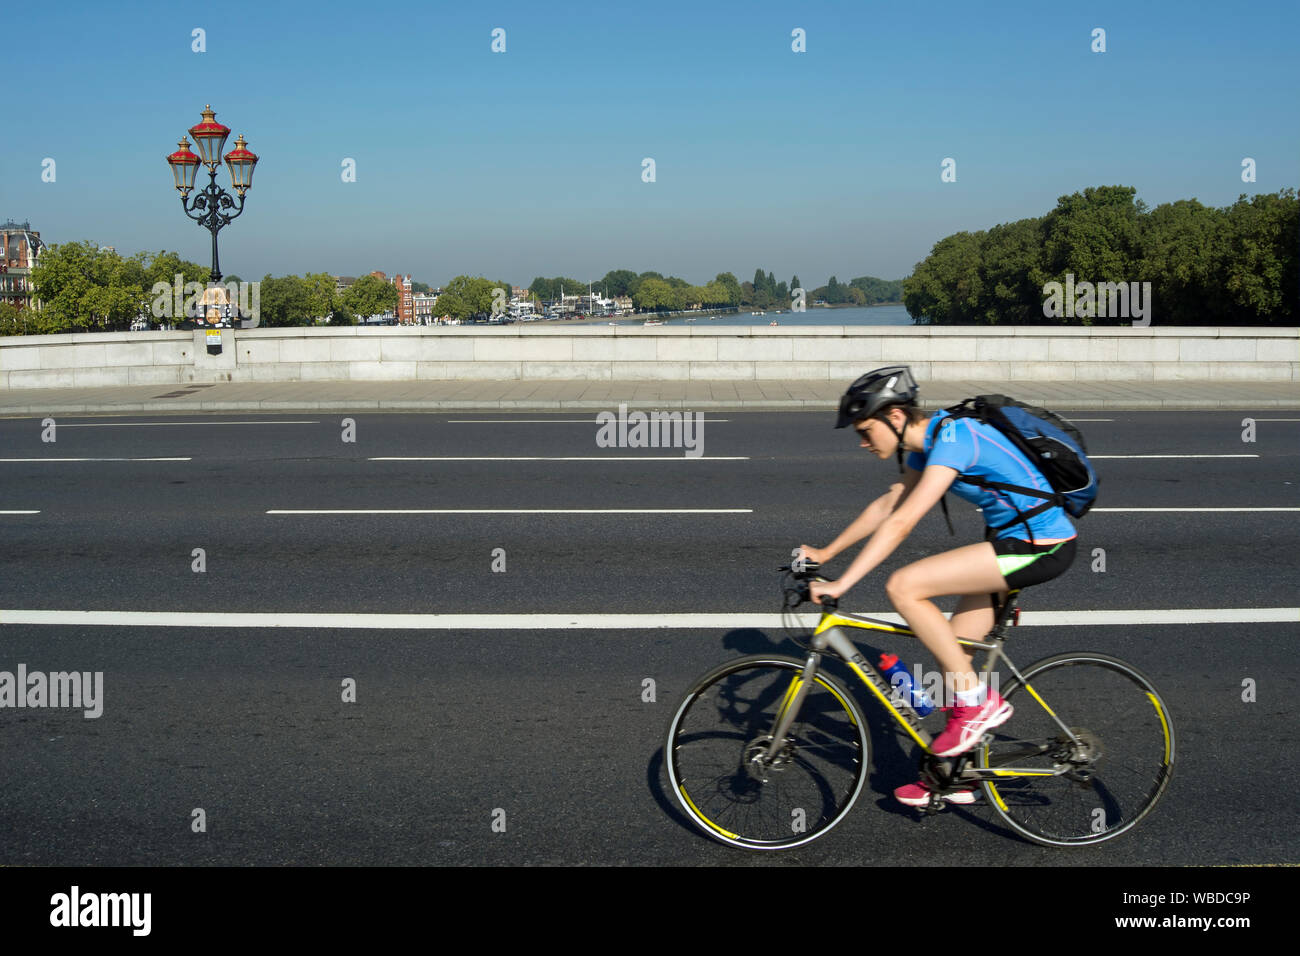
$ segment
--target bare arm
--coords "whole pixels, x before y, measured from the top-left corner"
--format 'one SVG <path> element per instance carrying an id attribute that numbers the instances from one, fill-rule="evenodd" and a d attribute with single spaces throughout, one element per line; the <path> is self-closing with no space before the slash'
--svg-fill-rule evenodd
<path id="1" fill-rule="evenodd" d="M 887 518 L 902 505 L 921 478 L 921 473 L 908 467 L 902 480 L 891 485 L 888 491 L 873 502 L 838 536 L 826 547 L 819 549 L 803 546 L 804 554 L 820 563 L 827 562 L 846 549 L 874 533 Z"/>
<path id="2" fill-rule="evenodd" d="M 812 594 L 815 602 L 820 603 L 820 595 L 825 594 L 838 598 L 890 556 L 920 520 L 942 497 L 957 476 L 956 470 L 943 466 L 933 465 L 926 468 L 913 492 L 909 492 L 905 502 L 889 513 L 867 544 L 838 580 L 825 585 L 814 585 Z"/>

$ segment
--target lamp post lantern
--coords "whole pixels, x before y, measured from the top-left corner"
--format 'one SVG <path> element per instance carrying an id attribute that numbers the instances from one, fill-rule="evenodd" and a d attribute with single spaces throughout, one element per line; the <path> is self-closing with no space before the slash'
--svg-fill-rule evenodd
<path id="1" fill-rule="evenodd" d="M 251 187 L 253 172 L 259 158 L 248 149 L 242 135 L 238 138 L 235 148 L 224 157 L 234 188 L 239 197 L 238 206 L 226 191 L 216 185 L 216 171 L 222 160 L 221 151 L 230 132 L 229 128 L 217 122 L 211 106 L 207 104 L 202 112 L 203 120 L 189 130 L 200 155 L 191 152 L 187 138 L 181 138 L 178 150 L 167 157 L 186 215 L 211 232 L 212 241 L 212 264 L 210 281 L 216 283 L 222 278 L 219 266 L 217 237 L 220 229 L 242 213 L 246 194 Z M 193 188 L 200 163 L 208 168 L 211 182 L 197 193 L 192 201 L 187 199 Z"/>

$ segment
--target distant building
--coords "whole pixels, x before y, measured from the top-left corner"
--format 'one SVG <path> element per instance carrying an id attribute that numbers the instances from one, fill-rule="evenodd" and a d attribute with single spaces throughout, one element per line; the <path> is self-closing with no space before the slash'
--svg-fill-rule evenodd
<path id="1" fill-rule="evenodd" d="M 396 274 L 391 283 L 396 286 L 399 294 L 399 300 L 395 311 L 398 324 L 414 324 L 413 296 L 411 278 L 409 274 L 404 276 Z"/>
<path id="2" fill-rule="evenodd" d="M 40 239 L 40 233 L 31 230 L 29 222 L 18 223 L 9 221 L 0 225 L 0 300 L 19 308 L 40 308 L 39 300 L 35 300 L 30 275 L 32 267 L 37 264 L 44 245 Z"/>
<path id="3" fill-rule="evenodd" d="M 335 296 L 340 297 L 345 293 L 347 289 L 357 281 L 356 277 L 340 276 L 335 276 Z"/>
<path id="4" fill-rule="evenodd" d="M 412 297 L 415 323 L 424 325 L 431 324 L 436 313 L 435 308 L 438 295 L 434 292 L 427 293 L 415 293 Z"/>

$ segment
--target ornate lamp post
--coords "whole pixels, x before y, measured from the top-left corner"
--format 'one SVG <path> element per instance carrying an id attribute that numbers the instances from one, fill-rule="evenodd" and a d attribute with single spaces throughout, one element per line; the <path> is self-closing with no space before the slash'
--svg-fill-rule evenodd
<path id="1" fill-rule="evenodd" d="M 216 185 L 216 171 L 221 161 L 221 151 L 230 132 L 229 128 L 215 121 L 215 113 L 209 104 L 202 112 L 203 120 L 189 130 L 199 151 L 199 156 L 190 151 L 188 140 L 183 136 L 178 150 L 167 157 L 186 215 L 211 232 L 212 240 L 212 262 L 210 282 L 217 283 L 222 277 L 219 267 L 217 235 L 220 229 L 242 214 L 246 192 L 251 188 L 251 179 L 259 158 L 247 149 L 242 134 L 237 140 L 235 148 L 224 157 L 233 187 L 239 198 L 238 205 L 226 191 Z M 207 166 L 211 182 L 199 191 L 192 202 L 187 198 L 193 188 L 200 163 Z"/>

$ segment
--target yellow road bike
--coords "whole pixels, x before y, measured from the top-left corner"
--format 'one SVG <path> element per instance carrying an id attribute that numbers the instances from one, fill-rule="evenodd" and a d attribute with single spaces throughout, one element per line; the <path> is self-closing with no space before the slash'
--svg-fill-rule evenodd
<path id="1" fill-rule="evenodd" d="M 805 659 L 769 654 L 746 656 L 720 666 L 697 680 L 675 709 L 668 730 L 664 756 L 671 788 L 689 818 L 708 836 L 731 846 L 760 850 L 788 849 L 809 843 L 843 820 L 863 790 L 869 767 L 869 739 L 861 708 L 845 686 L 822 666 L 825 651 L 838 656 L 921 751 L 921 774 L 932 794 L 923 812 L 935 813 L 947 806 L 943 796 L 978 785 L 992 810 L 1015 832 L 1042 845 L 1065 847 L 1099 843 L 1129 831 L 1150 812 L 1168 786 L 1175 758 L 1175 733 L 1169 709 L 1151 681 L 1129 663 L 1101 653 L 1062 653 L 1017 669 L 1005 651 L 1008 628 L 1019 620 L 1016 589 L 996 611 L 995 626 L 982 641 L 961 639 L 962 645 L 985 652 L 981 675 L 986 682 L 1006 671 L 998 690 L 1016 709 L 1010 721 L 985 734 L 970 752 L 948 759 L 931 753 L 932 738 L 907 696 L 889 682 L 853 643 L 848 633 L 916 637 L 907 627 L 840 611 L 834 601 L 823 598 L 820 623 L 800 644 L 809 651 Z M 808 584 L 819 579 L 814 562 L 782 567 L 786 612 L 809 600 Z"/>

